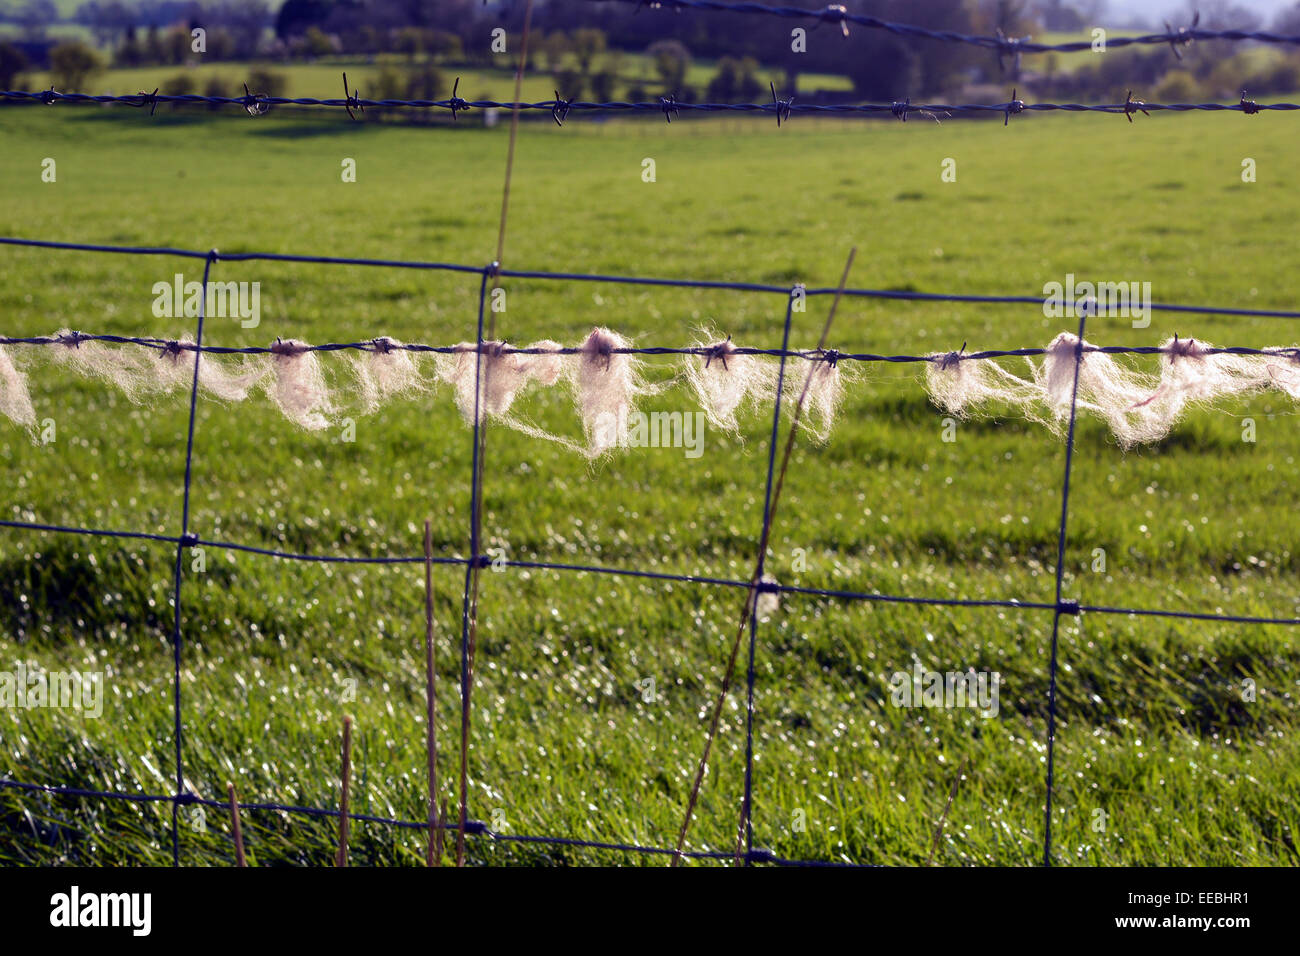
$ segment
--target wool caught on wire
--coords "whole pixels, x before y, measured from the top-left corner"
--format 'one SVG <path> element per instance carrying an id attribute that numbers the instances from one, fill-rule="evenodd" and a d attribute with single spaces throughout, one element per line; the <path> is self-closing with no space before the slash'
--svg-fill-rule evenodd
<path id="1" fill-rule="evenodd" d="M 1062 332 L 1049 344 L 1043 361 L 1039 367 L 1030 362 L 1031 370 L 1051 417 L 1049 423 L 1058 433 L 1067 423 L 1072 401 L 1076 401 L 1079 410 L 1095 414 L 1105 420 L 1123 448 L 1157 439 L 1166 427 L 1163 423 L 1180 414 L 1182 402 L 1142 405 L 1157 384 L 1153 377 L 1137 369 L 1126 368 L 1104 353 L 1080 352 L 1080 341 L 1076 335 Z M 1079 354 L 1077 394 L 1075 388 L 1076 360 Z"/>
<path id="2" fill-rule="evenodd" d="M 0 346 L 0 412 L 18 425 L 31 426 L 35 424 L 35 412 L 28 391 L 25 377 L 15 366 L 4 348 Z"/>
<path id="3" fill-rule="evenodd" d="M 83 338 L 81 334 L 68 329 L 62 329 L 53 334 L 58 344 L 49 348 L 48 355 L 57 364 L 68 368 L 78 374 L 108 382 L 121 389 L 132 402 L 140 403 L 146 394 L 163 390 L 162 377 L 152 354 L 143 351 L 111 348 L 101 342 Z"/>
<path id="4" fill-rule="evenodd" d="M 403 343 L 388 337 L 381 337 L 374 340 L 372 349 L 352 358 L 353 370 L 357 380 L 357 389 L 365 413 L 372 413 L 389 400 L 427 389 L 413 352 L 401 347 Z"/>
<path id="5" fill-rule="evenodd" d="M 605 328 L 595 328 L 580 347 L 572 374 L 589 457 L 595 458 L 617 447 L 626 447 L 629 415 L 634 411 L 633 400 L 642 387 L 631 354 L 618 350 L 630 348 L 630 341 Z"/>
<path id="6" fill-rule="evenodd" d="M 201 355 L 198 364 L 199 387 L 209 396 L 224 402 L 237 402 L 245 400 L 249 394 L 267 375 L 268 370 L 265 366 L 246 360 L 224 363 L 212 360 L 206 355 Z M 179 341 L 164 348 L 157 357 L 159 390 L 165 392 L 190 388 L 194 371 L 193 342 Z"/>
<path id="7" fill-rule="evenodd" d="M 785 375 L 785 401 L 795 408 L 802 400 L 803 410 L 799 418 L 799 424 L 818 444 L 828 440 L 845 393 L 845 374 L 841 369 L 835 353 L 826 352 L 813 357 L 806 372 Z"/>
<path id="8" fill-rule="evenodd" d="M 933 353 L 925 369 L 925 383 L 932 400 L 943 410 L 960 417 L 968 415 L 972 407 L 990 403 L 1004 402 L 1023 414 L 1036 416 L 1041 390 L 1036 382 L 1023 380 L 992 361 L 964 360 L 960 352 Z"/>
<path id="9" fill-rule="evenodd" d="M 334 409 L 317 354 L 295 340 L 278 341 L 271 347 L 273 375 L 266 388 L 267 394 L 289 420 L 308 430 L 322 430 L 328 427 Z"/>
<path id="10" fill-rule="evenodd" d="M 504 353 L 504 342 L 485 341 L 481 350 L 472 343 L 458 343 L 454 352 L 437 356 L 438 376 L 452 387 L 456 404 L 466 424 L 482 423 L 486 418 L 499 418 L 507 415 L 517 394 L 528 379 L 526 364 L 520 361 L 517 353 Z"/>
<path id="11" fill-rule="evenodd" d="M 596 328 L 575 348 L 547 339 L 521 349 L 502 342 L 464 343 L 451 347 L 408 346 L 388 336 L 344 346 L 312 347 L 294 340 L 278 340 L 267 349 L 200 351 L 197 365 L 200 394 L 226 402 L 246 401 L 254 391 L 264 391 L 290 422 L 310 431 L 328 428 L 350 407 L 369 414 L 387 402 L 447 384 L 466 425 L 491 420 L 530 436 L 556 442 L 593 460 L 630 444 L 630 420 L 637 416 L 636 401 L 684 379 L 713 427 L 737 433 L 740 413 L 774 400 L 780 355 L 740 348 L 707 329 L 704 340 L 680 352 L 682 372 L 665 382 L 647 383 L 641 375 L 639 353 L 626 338 L 606 328 Z M 925 365 L 925 387 L 936 406 L 954 415 L 1011 411 L 1060 434 L 1072 408 L 1105 421 L 1123 448 L 1163 439 L 1191 404 L 1213 407 L 1217 400 L 1274 388 L 1300 401 L 1300 347 L 1219 350 L 1203 341 L 1173 337 L 1154 350 L 1161 356 L 1158 373 L 1120 362 L 1114 355 L 1067 332 L 1057 336 L 1042 352 L 1041 361 L 1026 355 L 1027 377 L 1004 368 L 995 354 L 969 355 L 963 350 L 912 357 Z M 136 339 L 113 341 L 64 330 L 47 337 L 0 338 L 0 414 L 28 428 L 37 420 L 27 381 L 27 362 L 47 358 L 60 367 L 114 384 L 137 404 L 155 395 L 185 390 L 193 383 L 196 345 L 186 340 Z M 820 349 L 790 354 L 804 365 L 787 365 L 781 399 L 792 406 L 803 400 L 799 426 L 818 442 L 828 439 L 856 365 L 848 359 L 883 360 Z M 580 441 L 556 435 L 518 416 L 513 407 L 526 387 L 550 388 L 563 383 L 572 391 L 582 432 Z M 359 351 L 349 359 L 356 385 L 331 389 L 319 356 L 345 348 Z M 422 356 L 435 352 L 432 375 Z M 43 347 L 10 351 L 14 345 Z"/>
<path id="12" fill-rule="evenodd" d="M 722 341 L 712 330 L 704 330 L 705 340 L 696 342 L 696 347 L 708 350 L 705 354 L 686 357 L 684 369 L 686 379 L 700 403 L 711 426 L 735 434 L 739 429 L 737 414 L 746 403 L 753 405 L 771 401 L 775 390 L 777 366 L 770 358 L 737 352 L 729 337 Z"/>
<path id="13" fill-rule="evenodd" d="M 1158 441 L 1165 437 L 1192 403 L 1213 407 L 1217 400 L 1274 387 L 1300 399 L 1300 366 L 1294 346 L 1249 356 L 1216 351 L 1209 343 L 1173 338 L 1162 343 L 1159 375 L 1122 365 L 1114 357 L 1070 333 L 1061 333 L 1047 347 L 1041 364 L 1027 358 L 1032 378 L 1021 379 L 991 361 L 966 359 L 955 353 L 933 355 L 925 376 L 932 399 L 943 409 L 962 415 L 981 405 L 1017 406 L 1028 419 L 1045 423 L 1059 434 L 1068 419 L 1072 401 L 1080 412 L 1093 414 L 1106 421 L 1122 448 Z M 1077 395 L 1075 387 L 1076 364 L 1078 369 Z"/>
<path id="14" fill-rule="evenodd" d="M 52 336 L 58 343 L 47 352 L 55 362 L 80 374 L 106 381 L 121 389 L 132 402 L 141 403 L 149 396 L 190 387 L 194 372 L 194 343 L 183 340 L 172 341 L 157 351 L 136 351 L 88 339 L 64 328 Z M 267 371 L 247 362 L 223 363 L 204 355 L 199 360 L 199 387 L 212 397 L 227 402 L 243 401 Z"/>

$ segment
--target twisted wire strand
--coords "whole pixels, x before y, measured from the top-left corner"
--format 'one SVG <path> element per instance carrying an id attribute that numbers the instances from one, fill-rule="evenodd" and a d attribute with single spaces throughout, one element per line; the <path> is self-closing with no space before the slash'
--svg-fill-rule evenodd
<path id="1" fill-rule="evenodd" d="M 928 363 L 949 365 L 959 361 L 982 361 L 1016 357 L 1034 357 L 1048 354 L 1048 349 L 1039 347 L 919 354 L 884 354 L 817 349 L 789 349 L 733 346 L 728 354 L 801 359 L 810 362 L 836 363 L 842 361 L 901 364 Z M 202 345 L 180 340 L 93 333 L 74 332 L 60 336 L 0 337 L 0 345 L 53 346 L 75 347 L 79 342 L 102 342 L 143 347 L 165 353 L 180 351 L 216 354 L 277 354 L 276 346 L 224 346 Z M 418 343 L 399 343 L 381 338 L 367 341 L 295 345 L 295 352 L 334 352 L 347 350 L 373 352 L 406 351 L 421 353 L 451 354 L 460 353 L 550 355 L 576 355 L 584 353 L 580 345 L 554 348 L 500 344 L 486 341 L 482 344 L 433 345 Z M 1200 354 L 1224 354 L 1279 357 L 1300 361 L 1300 347 L 1206 346 Z M 610 347 L 609 354 L 714 356 L 717 346 L 650 347 Z M 1104 346 L 1084 344 L 1083 353 L 1151 355 L 1170 354 L 1170 349 L 1157 346 Z"/>
<path id="2" fill-rule="evenodd" d="M 684 112 L 769 114 L 786 120 L 790 114 L 887 115 L 900 119 L 914 114 L 959 116 L 994 113 L 1006 116 L 1032 112 L 1106 113 L 1131 116 L 1136 110 L 1179 112 L 1238 112 L 1252 115 L 1266 111 L 1300 111 L 1300 103 L 1258 103 L 1244 99 L 1237 103 L 1183 103 L 1163 104 L 1135 101 L 1111 104 L 1027 103 L 1014 98 L 1004 103 L 922 104 L 899 100 L 890 103 L 814 104 L 786 101 L 763 103 L 687 103 L 668 95 L 651 102 L 550 100 L 520 103 L 452 98 L 444 100 L 288 97 L 270 96 L 213 96 L 198 94 L 104 94 L 64 93 L 52 89 L 41 91 L 0 90 L 0 100 L 40 102 L 50 106 L 62 102 L 74 104 L 122 104 L 139 107 L 142 96 L 159 103 L 254 106 L 258 116 L 275 106 L 351 108 L 393 108 L 443 110 L 454 117 L 467 109 L 542 111 L 556 116 L 570 112 L 613 113 L 663 113 L 666 117 Z"/>

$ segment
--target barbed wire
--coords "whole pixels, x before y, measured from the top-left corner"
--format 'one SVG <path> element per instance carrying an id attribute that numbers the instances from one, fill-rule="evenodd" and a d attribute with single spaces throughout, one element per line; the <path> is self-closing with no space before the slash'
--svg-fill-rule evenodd
<path id="1" fill-rule="evenodd" d="M 485 341 L 481 346 L 473 343 L 440 346 L 400 342 L 384 337 L 358 342 L 313 344 L 298 342 L 260 346 L 225 346 L 201 345 L 183 340 L 72 331 L 63 334 L 25 337 L 0 336 L 0 345 L 61 346 L 73 349 L 85 341 L 142 347 L 168 354 L 191 352 L 222 355 L 300 354 L 306 352 L 360 351 L 384 354 L 396 351 L 441 354 L 477 353 L 488 356 L 509 355 L 581 355 L 587 351 L 581 346 L 515 346 L 501 342 Z M 959 350 L 918 354 L 884 354 L 840 351 L 835 349 L 783 349 L 733 345 L 728 342 L 702 346 L 666 347 L 609 347 L 608 354 L 657 356 L 670 355 L 695 356 L 711 359 L 739 355 L 794 358 L 834 365 L 841 361 L 869 363 L 935 363 L 947 367 L 957 362 L 991 360 L 1013 357 L 1035 357 L 1050 354 L 1050 348 L 1038 347 L 973 351 Z M 1300 362 L 1300 346 L 1274 347 L 1208 346 L 1199 349 L 1199 355 L 1217 354 L 1280 357 Z M 1104 346 L 1084 344 L 1083 353 L 1150 355 L 1180 354 L 1166 346 Z"/>
<path id="2" fill-rule="evenodd" d="M 771 16 L 776 18 L 810 20 L 840 26 L 843 37 L 849 37 L 849 24 L 887 32 L 903 37 L 967 44 L 993 50 L 1004 56 L 1053 52 L 1082 52 L 1095 50 L 1093 41 L 1070 41 L 1059 43 L 1035 43 L 1030 36 L 1010 38 L 1001 31 L 994 36 L 933 29 L 913 24 L 891 21 L 865 14 L 850 13 L 842 4 L 831 4 L 818 8 L 774 6 L 751 2 L 727 3 L 716 0 L 587 0 L 594 3 L 615 2 L 635 4 L 637 8 L 703 11 L 730 14 Z M 1180 59 L 1182 50 L 1196 41 L 1247 41 L 1283 45 L 1300 45 L 1300 35 L 1288 35 L 1256 30 L 1216 29 L 1199 29 L 1200 14 L 1196 12 L 1190 26 L 1176 27 L 1166 22 L 1166 32 L 1106 39 L 1106 48 L 1121 48 L 1136 45 L 1168 45 Z"/>
<path id="3" fill-rule="evenodd" d="M 64 102 L 74 104 L 120 104 L 139 108 L 163 103 L 241 106 L 253 116 L 262 116 L 275 106 L 341 108 L 355 119 L 353 108 L 393 108 L 442 110 L 455 120 L 460 113 L 472 109 L 547 111 L 559 126 L 570 112 L 612 113 L 661 113 L 669 123 L 683 112 L 762 114 L 773 116 L 781 126 L 792 114 L 890 116 L 905 122 L 908 116 L 920 115 L 930 118 L 1000 114 L 1007 125 L 1011 116 L 1037 112 L 1093 113 L 1124 115 L 1131 121 L 1136 112 L 1237 112 L 1252 116 L 1268 111 L 1291 112 L 1300 110 L 1300 103 L 1261 103 L 1248 99 L 1244 90 L 1238 103 L 1151 103 L 1129 97 L 1124 103 L 1096 104 L 1064 103 L 1027 103 L 1017 98 L 1015 89 L 1010 100 L 1002 103 L 916 104 L 907 99 L 888 103 L 830 104 L 795 103 L 793 97 L 779 98 L 773 88 L 773 103 L 693 103 L 679 100 L 673 92 L 654 101 L 632 102 L 622 101 L 590 102 L 560 99 L 559 92 L 553 100 L 517 103 L 488 100 L 441 99 L 395 99 L 283 97 L 251 93 L 235 97 L 163 93 L 112 94 L 63 93 L 52 88 L 44 91 L 0 90 L 0 100 L 39 102 L 48 105 Z"/>

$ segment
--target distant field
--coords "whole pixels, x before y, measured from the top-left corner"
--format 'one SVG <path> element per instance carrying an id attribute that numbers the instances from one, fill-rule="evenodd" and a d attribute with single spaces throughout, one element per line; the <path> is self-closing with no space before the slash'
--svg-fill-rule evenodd
<path id="1" fill-rule="evenodd" d="M 73 16 L 78 8 L 82 5 L 82 0 L 53 0 L 54 5 L 61 17 L 65 18 Z M 0 9 L 8 13 L 15 11 L 23 5 L 22 0 L 8 0 L 0 5 Z"/>
<path id="2" fill-rule="evenodd" d="M 192 92 L 203 93 L 214 80 L 229 94 L 240 93 L 253 70 L 269 71 L 283 77 L 286 97 L 328 97 L 341 90 L 341 74 L 346 71 L 351 84 L 363 94 L 378 98 L 381 71 L 387 69 L 405 77 L 422 68 L 423 57 L 413 59 L 397 54 L 383 54 L 375 57 L 353 56 L 324 57 L 313 61 L 207 62 L 185 65 L 130 67 L 107 66 L 88 77 L 80 89 L 63 92 L 128 93 L 158 88 L 177 89 L 177 81 L 188 83 Z M 504 55 L 498 67 L 464 67 L 447 63 L 438 64 L 445 81 L 440 96 L 450 96 L 452 82 L 460 77 L 459 95 L 472 99 L 509 101 L 514 91 L 514 64 Z M 655 97 L 666 90 L 650 59 L 642 54 L 624 53 L 610 62 L 618 77 L 614 87 L 614 99 L 626 99 L 634 85 L 640 86 L 645 97 Z M 1246 77 L 1266 73 L 1284 61 L 1286 52 L 1261 45 L 1242 49 L 1208 89 L 1223 86 L 1220 95 Z M 818 91 L 847 92 L 854 88 L 846 75 L 810 72 L 799 74 L 797 90 L 787 91 L 785 72 L 779 68 L 761 67 L 755 76 L 765 91 L 770 80 L 783 95 L 807 96 Z M 1028 54 L 1022 60 L 1030 84 L 1039 75 L 1060 76 L 1096 62 L 1094 53 Z M 550 100 L 562 82 L 536 57 L 523 82 L 523 97 L 530 101 Z M 719 70 L 717 60 L 692 60 L 684 80 L 698 101 L 707 98 L 708 86 Z M 50 72 L 36 70 L 20 75 L 18 87 L 42 90 L 56 84 Z M 52 28 L 51 34 L 60 38 L 90 40 L 83 27 L 66 24 Z M 1036 41 L 1056 43 L 1090 39 L 1086 34 L 1047 34 L 1033 37 Z M 588 81 L 577 98 L 588 100 L 595 97 Z M 558 90 L 563 96 L 574 97 L 574 90 Z M 1150 101 L 1155 90 L 1143 92 Z M 1109 101 L 1107 95 L 1090 98 Z M 576 69 L 570 61 L 565 69 Z"/>
<path id="3" fill-rule="evenodd" d="M 1045 53 L 1027 54 L 1022 58 L 1025 70 L 1048 75 L 1069 75 L 1082 67 L 1095 65 L 1097 57 L 1104 54 L 1085 51 L 1070 53 Z M 1260 44 L 1256 45 L 1238 45 L 1233 47 L 1232 54 L 1237 82 L 1244 76 L 1265 71 L 1281 63 L 1290 52 L 1285 48 Z M 1076 32 L 1046 32 L 1032 35 L 1033 42 L 1052 44 L 1093 41 L 1092 30 L 1088 29 Z M 1142 35 L 1151 31 L 1126 29 L 1120 30 L 1110 29 L 1107 36 L 1108 42 L 1120 37 Z M 1110 47 L 1107 52 L 1117 48 Z"/>
<path id="4" fill-rule="evenodd" d="M 93 39 L 90 29 L 84 25 L 73 23 L 57 23 L 47 27 L 46 32 L 50 38 L 61 41 L 77 40 L 88 43 L 93 43 Z M 17 24 L 0 22 L 0 39 L 9 40 L 20 38 L 23 30 Z"/>
<path id="5" fill-rule="evenodd" d="M 1297 118 L 1212 116 L 1026 116 L 995 122 L 760 121 L 527 124 L 519 137 L 505 264 L 518 268 L 832 285 L 854 243 L 856 286 L 1032 296 L 1064 276 L 1151 281 L 1156 300 L 1295 309 L 1300 286 L 1290 255 L 1300 200 L 1293 177 Z M 791 598 L 757 631 L 754 841 L 786 857 L 922 864 L 959 768 L 965 768 L 935 863 L 1032 864 L 1040 859 L 1050 614 Z M 487 263 L 495 253 L 506 130 L 357 125 L 338 112 L 317 119 L 62 106 L 0 109 L 0 236 Z M 513 569 L 484 575 L 470 770 L 472 814 L 511 832 L 672 845 L 741 603 L 736 592 L 643 580 Z M 1058 863 L 1297 865 L 1300 637 L 1291 629 L 1089 614 L 1062 622 L 1055 831 Z M 205 573 L 184 572 L 184 759 L 189 787 L 214 797 L 233 779 L 243 800 L 336 806 L 339 721 L 356 716 L 353 810 L 419 820 L 424 814 L 423 570 L 418 566 L 312 565 L 235 552 L 208 553 Z M 781 583 L 897 594 L 1052 601 L 1063 442 L 1015 417 L 961 423 L 951 444 L 913 366 L 872 365 L 851 388 L 838 428 L 824 446 L 801 439 L 772 539 L 769 565 Z M 1279 616 L 1300 615 L 1294 488 L 1300 437 L 1293 403 L 1272 393 L 1194 415 L 1158 446 L 1123 453 L 1098 421 L 1082 418 L 1075 460 L 1064 593 L 1091 604 Z M 108 671 L 109 698 L 99 721 L 58 710 L 0 711 L 0 775 L 29 782 L 162 793 L 172 788 L 171 547 L 1 530 L 0 662 Z M 417 555 L 426 516 L 440 556 L 466 553 L 471 440 L 444 388 L 357 420 L 355 443 L 294 429 L 267 403 L 199 404 L 191 526 L 209 539 L 332 555 Z M 484 535 L 511 557 L 745 578 L 760 527 L 770 418 L 759 410 L 736 439 L 710 430 L 699 460 L 672 449 L 633 449 L 593 466 L 554 445 L 494 427 L 487 438 Z M 9 347 L 29 369 L 36 416 L 56 420 L 58 441 L 44 445 L 0 419 L 0 518 L 176 534 L 188 407 L 179 396 L 144 406 Z M 473 339 L 478 277 L 437 272 L 218 262 L 213 277 L 262 282 L 262 326 L 210 321 L 210 344 L 395 338 L 444 344 Z M 517 344 L 548 336 L 570 344 L 604 324 L 646 345 L 686 345 L 707 324 L 746 344 L 779 345 L 781 296 L 511 280 L 499 333 Z M 183 336 L 187 323 L 153 318 L 151 286 L 196 263 L 0 247 L 0 334 L 90 331 Z M 169 863 L 170 808 L 0 793 L 0 861 L 7 863 Z M 1066 326 L 1035 307 L 850 300 L 841 307 L 831 345 L 885 354 L 1043 345 Z M 1149 329 L 1098 319 L 1088 337 L 1103 344 L 1152 345 L 1175 333 L 1226 345 L 1276 346 L 1300 340 L 1294 322 L 1157 312 Z M 731 848 L 744 761 L 744 696 L 732 692 L 691 836 L 694 848 Z M 894 708 L 887 682 L 918 659 L 930 670 L 995 670 L 1003 676 L 1000 714 Z M 461 569 L 435 569 L 442 780 L 455 777 Z M 256 863 L 328 863 L 334 839 L 330 822 L 249 812 L 244 833 Z M 420 834 L 358 822 L 352 831 L 355 863 L 420 863 Z M 647 862 L 613 853 L 471 840 L 475 862 Z M 182 862 L 229 863 L 226 820 L 182 811 Z M 558 390 L 526 397 L 521 410 L 544 427 L 575 437 L 572 402 Z M 338 94 L 335 67 L 296 67 L 291 93 Z M 796 316 L 795 345 L 814 345 L 825 301 Z M 647 409 L 695 409 L 680 382 L 643 403 Z M 107 89 L 153 88 L 155 79 L 112 73 Z M 667 383 L 678 366 L 651 359 L 647 378 Z M 1242 157 L 1257 160 L 1258 183 L 1240 182 Z M 358 183 L 340 183 L 340 162 L 357 159 Z M 40 181 L 45 157 L 57 159 L 58 183 Z M 939 164 L 951 156 L 959 181 L 942 184 Z M 650 676 L 659 698 L 644 703 L 636 683 Z M 330 376 L 348 381 L 344 360 L 325 358 Z M 1256 421 L 1258 441 L 1242 442 L 1243 417 Z M 656 160 L 657 183 L 641 181 L 644 158 Z"/>

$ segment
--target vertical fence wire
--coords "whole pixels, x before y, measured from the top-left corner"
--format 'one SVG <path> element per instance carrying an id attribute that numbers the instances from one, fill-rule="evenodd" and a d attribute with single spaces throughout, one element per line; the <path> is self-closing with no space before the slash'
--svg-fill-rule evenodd
<path id="1" fill-rule="evenodd" d="M 751 606 L 749 618 L 750 636 L 748 652 L 746 742 L 744 788 L 741 823 L 745 848 L 745 863 L 750 866 L 753 847 L 752 807 L 754 700 L 757 623 L 757 592 L 751 596 Z M 777 386 L 773 406 L 773 416 L 766 481 L 762 528 L 756 574 L 756 588 L 762 585 L 772 518 L 772 498 L 780 420 L 780 413 L 787 357 L 782 355 L 778 368 Z M 794 297 L 793 291 L 787 301 L 782 344 L 783 352 L 788 350 L 792 321 Z"/>
<path id="2" fill-rule="evenodd" d="M 206 299 L 211 267 L 217 256 L 213 249 L 205 260 L 196 331 L 196 344 L 188 423 L 184 480 L 181 535 L 178 541 L 173 584 L 174 623 L 172 636 L 174 681 L 173 694 L 175 756 L 175 790 L 172 805 L 172 822 L 171 826 L 173 866 L 179 866 L 179 839 L 178 816 L 181 802 L 186 796 L 183 777 L 183 725 L 181 705 L 181 668 L 182 654 L 181 601 L 182 567 L 185 548 L 191 543 L 189 524 L 193 453 L 202 343 L 206 308 Z"/>
<path id="3" fill-rule="evenodd" d="M 470 517 L 470 551 L 467 563 L 462 608 L 461 669 L 461 738 L 459 792 L 459 825 L 457 839 L 457 866 L 463 866 L 465 857 L 465 836 L 468 819 L 468 752 L 469 748 L 474 645 L 473 632 L 476 626 L 481 522 L 481 505 L 483 434 L 482 420 L 484 319 L 488 280 L 494 274 L 496 263 L 482 269 L 477 313 L 474 417 Z"/>
<path id="4" fill-rule="evenodd" d="M 1058 536 L 1055 582 L 1055 604 L 1051 639 L 1048 705 L 1047 756 L 1045 799 L 1044 853 L 1043 866 L 1051 867 L 1052 819 L 1057 694 L 1058 652 L 1060 619 L 1066 608 L 1063 602 L 1063 588 L 1072 459 L 1075 438 L 1078 386 L 1082 362 L 1086 312 L 1080 318 L 1075 354 L 1074 375 L 1072 385 L 1070 415 L 1065 447 L 1061 513 Z M 1076 603 L 1070 613 L 1078 613 Z"/>

